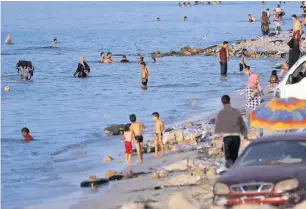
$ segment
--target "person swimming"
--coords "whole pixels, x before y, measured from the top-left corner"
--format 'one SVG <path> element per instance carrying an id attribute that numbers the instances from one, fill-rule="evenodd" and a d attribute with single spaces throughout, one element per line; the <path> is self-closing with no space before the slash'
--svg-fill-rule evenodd
<path id="1" fill-rule="evenodd" d="M 102 63 L 103 63 L 105 59 L 104 52 L 102 52 L 101 51 L 100 56 L 99 62 Z"/>
<path id="2" fill-rule="evenodd" d="M 157 22 L 159 22 L 161 20 L 160 17 L 157 17 Z"/>
<path id="3" fill-rule="evenodd" d="M 24 139 L 24 141 L 28 142 L 33 140 L 32 136 L 30 134 L 30 130 L 28 128 L 24 127 L 21 131 L 21 133 Z"/>
<path id="4" fill-rule="evenodd" d="M 252 14 L 248 14 L 248 22 L 253 23 L 251 22 L 255 22 L 255 19 L 250 15 Z"/>
<path id="5" fill-rule="evenodd" d="M 33 66 L 32 62 L 23 60 L 18 60 L 16 66 L 17 71 L 20 75 L 21 76 L 21 80 L 27 81 L 30 80 L 33 75 L 34 70 L 34 66 Z"/>
<path id="6" fill-rule="evenodd" d="M 9 45 L 14 44 L 12 42 L 12 38 L 10 34 L 8 34 L 6 40 L 5 39 L 5 44 Z"/>
<path id="7" fill-rule="evenodd" d="M 187 21 L 187 16 L 184 16 L 184 21 Z"/>
<path id="8" fill-rule="evenodd" d="M 119 61 L 122 62 L 129 62 L 129 61 L 126 56 L 127 55 L 123 55 L 121 60 Z"/>
<path id="9" fill-rule="evenodd" d="M 141 83 L 143 87 L 147 87 L 148 79 L 148 71 L 146 67 L 146 63 L 145 62 L 141 62 L 140 64 L 141 70 L 142 68 L 141 75 Z"/>
<path id="10" fill-rule="evenodd" d="M 53 41 L 54 44 L 56 45 L 58 41 L 57 41 L 56 37 Z"/>
<path id="11" fill-rule="evenodd" d="M 77 69 L 73 75 L 74 76 L 78 75 L 76 76 L 80 77 L 87 77 L 90 72 L 90 68 L 88 64 L 85 61 L 85 60 L 84 56 L 80 56 L 80 61 L 79 61 Z"/>
<path id="12" fill-rule="evenodd" d="M 104 59 L 104 63 L 112 63 L 113 62 L 112 57 L 112 53 L 110 52 L 108 52 L 105 60 Z"/>

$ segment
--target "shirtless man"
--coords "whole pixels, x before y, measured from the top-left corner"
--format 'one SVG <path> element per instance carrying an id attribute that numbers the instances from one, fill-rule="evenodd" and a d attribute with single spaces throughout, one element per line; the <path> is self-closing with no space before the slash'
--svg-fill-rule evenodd
<path id="1" fill-rule="evenodd" d="M 159 118 L 159 114 L 158 112 L 154 112 L 153 114 L 152 112 L 152 118 L 155 123 L 155 129 L 156 139 L 154 140 L 155 152 L 154 156 L 157 157 L 158 155 L 158 144 L 160 145 L 161 151 L 161 156 L 163 156 L 164 152 L 163 137 L 164 124 L 163 123 Z"/>
<path id="2" fill-rule="evenodd" d="M 112 58 L 112 53 L 110 52 L 108 52 L 106 58 L 105 57 L 104 63 L 112 63 L 113 62 L 111 58 Z"/>
<path id="3" fill-rule="evenodd" d="M 298 20 L 296 15 L 294 15 L 296 14 L 292 15 L 293 27 L 293 33 L 292 38 L 298 42 L 300 41 L 300 37 L 302 33 L 301 22 Z"/>
<path id="4" fill-rule="evenodd" d="M 227 74 L 227 63 L 229 60 L 229 54 L 228 43 L 229 42 L 225 41 L 224 40 L 223 45 L 217 54 L 217 57 L 221 67 L 221 76 L 226 76 Z"/>
<path id="5" fill-rule="evenodd" d="M 142 68 L 141 75 L 141 84 L 143 87 L 147 87 L 148 79 L 148 75 L 149 75 L 148 71 L 146 67 L 146 63 L 145 62 L 141 62 L 140 64 L 141 70 Z"/>
<path id="6" fill-rule="evenodd" d="M 144 128 L 145 128 L 144 124 L 141 122 L 142 123 L 137 123 L 136 120 L 136 116 L 137 115 L 133 114 L 129 116 L 131 123 L 130 130 L 133 138 L 136 145 L 137 154 L 138 158 L 138 163 L 142 163 L 143 161 L 142 144 L 143 146 L 143 137 L 142 133 Z"/>

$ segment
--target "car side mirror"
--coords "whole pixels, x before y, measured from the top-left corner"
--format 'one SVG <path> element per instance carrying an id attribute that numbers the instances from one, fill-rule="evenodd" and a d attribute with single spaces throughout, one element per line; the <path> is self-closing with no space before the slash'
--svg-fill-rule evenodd
<path id="1" fill-rule="evenodd" d="M 293 81 L 293 77 L 291 73 L 288 78 L 288 82 L 286 83 L 291 84 L 292 84 Z"/>

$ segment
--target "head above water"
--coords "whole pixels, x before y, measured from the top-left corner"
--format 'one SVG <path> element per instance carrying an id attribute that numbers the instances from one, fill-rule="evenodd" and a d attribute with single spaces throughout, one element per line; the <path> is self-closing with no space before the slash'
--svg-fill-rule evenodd
<path id="1" fill-rule="evenodd" d="M 221 101 L 223 105 L 231 104 L 230 103 L 230 97 L 228 95 L 224 95 L 221 97 Z"/>
<path id="2" fill-rule="evenodd" d="M 141 67 L 145 68 L 146 67 L 146 63 L 145 62 L 141 62 L 140 65 Z"/>
<path id="3" fill-rule="evenodd" d="M 85 59 L 84 56 L 80 56 L 80 63 L 83 63 Z"/>
<path id="4" fill-rule="evenodd" d="M 160 21 L 160 17 L 157 17 L 157 21 Z"/>
<path id="5" fill-rule="evenodd" d="M 53 41 L 54 44 L 57 44 L 57 40 L 56 37 Z"/>
<path id="6" fill-rule="evenodd" d="M 136 122 L 136 115 L 135 114 L 131 114 L 129 117 L 131 122 L 133 123 Z"/>
<path id="7" fill-rule="evenodd" d="M 126 55 L 124 55 L 123 54 L 122 59 L 127 59 Z"/>
<path id="8" fill-rule="evenodd" d="M 152 62 L 154 62 L 155 64 L 156 60 L 156 59 L 153 55 L 152 58 Z"/>
<path id="9" fill-rule="evenodd" d="M 142 55 L 140 58 L 140 62 L 144 62 L 144 57 Z"/>
<path id="10" fill-rule="evenodd" d="M 100 55 L 101 57 L 104 56 L 104 52 L 101 52 Z"/>
<path id="11" fill-rule="evenodd" d="M 29 134 L 30 132 L 28 128 L 24 127 L 25 128 L 22 128 L 21 132 L 23 136 L 25 136 Z"/>
<path id="12" fill-rule="evenodd" d="M 153 114 L 152 112 L 152 119 L 155 120 L 159 119 L 159 113 L 158 112 L 154 112 Z"/>
<path id="13" fill-rule="evenodd" d="M 257 74 L 251 74 L 249 77 L 248 82 L 246 86 L 246 88 L 250 88 L 254 89 L 258 87 L 259 81 L 259 75 Z"/>
<path id="14" fill-rule="evenodd" d="M 187 21 L 187 16 L 184 16 L 184 21 Z"/>
<path id="15" fill-rule="evenodd" d="M 280 5 L 277 5 L 277 8 L 280 8 Z"/>
<path id="16" fill-rule="evenodd" d="M 126 132 L 130 131 L 130 125 L 132 124 L 126 124 L 124 127 L 124 131 Z"/>
<path id="17" fill-rule="evenodd" d="M 107 57 L 111 58 L 112 57 L 112 53 L 110 52 L 108 52 L 107 55 Z"/>

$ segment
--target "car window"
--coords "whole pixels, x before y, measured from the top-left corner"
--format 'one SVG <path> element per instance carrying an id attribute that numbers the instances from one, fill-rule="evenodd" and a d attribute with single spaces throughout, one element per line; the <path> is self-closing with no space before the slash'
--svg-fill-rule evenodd
<path id="1" fill-rule="evenodd" d="M 303 75 L 306 69 L 306 61 L 304 62 L 300 65 L 299 64 L 299 68 L 298 66 L 297 68 L 293 73 L 293 77 L 295 77 L 299 75 L 301 73 L 303 73 Z"/>
<path id="2" fill-rule="evenodd" d="M 284 141 L 270 142 L 266 142 L 250 145 L 244 153 L 239 159 L 237 163 L 244 166 L 257 165 L 262 165 L 283 164 L 306 163 L 306 141 L 295 141 Z"/>

